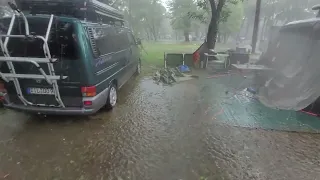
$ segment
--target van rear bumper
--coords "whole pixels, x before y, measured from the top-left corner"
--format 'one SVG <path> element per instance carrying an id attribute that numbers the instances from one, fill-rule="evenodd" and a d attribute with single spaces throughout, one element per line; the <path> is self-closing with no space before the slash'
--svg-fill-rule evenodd
<path id="1" fill-rule="evenodd" d="M 69 107 L 61 108 L 51 107 L 27 106 L 26 106 L 22 104 L 16 104 L 10 101 L 8 94 L 5 94 L 3 97 L 4 107 L 18 111 L 23 111 L 23 112 L 40 114 L 51 115 L 89 115 L 94 114 L 100 110 L 105 104 L 107 100 L 108 95 L 108 88 L 106 88 L 106 89 L 94 97 L 87 97 L 83 98 L 83 101 L 91 101 L 93 105 L 89 106 L 80 108 L 74 107 Z"/>
<path id="2" fill-rule="evenodd" d="M 55 115 L 90 115 L 95 113 L 100 109 L 89 108 L 91 109 L 81 108 L 63 108 L 45 107 L 28 106 L 13 104 L 14 103 L 10 103 L 8 104 L 4 104 L 4 107 L 15 110 L 25 112 L 38 114 Z"/>

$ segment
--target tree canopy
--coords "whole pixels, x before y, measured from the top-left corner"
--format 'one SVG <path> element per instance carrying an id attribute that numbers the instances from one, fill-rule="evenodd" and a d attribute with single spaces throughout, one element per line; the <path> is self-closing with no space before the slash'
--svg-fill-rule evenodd
<path id="1" fill-rule="evenodd" d="M 157 40 L 160 34 L 162 24 L 166 18 L 166 8 L 162 5 L 161 0 L 102 0 L 100 1 L 110 5 L 123 11 L 128 24 L 133 30 L 135 34 L 141 37 L 146 38 L 150 40 Z"/>
<path id="2" fill-rule="evenodd" d="M 8 16 L 12 14 L 13 13 L 11 9 L 7 6 L 8 4 L 8 2 L 15 2 L 11 0 L 2 0 L 0 3 L 0 17 Z"/>
<path id="3" fill-rule="evenodd" d="M 313 6 L 320 3 L 320 1 L 318 0 L 303 0 L 305 1 L 299 0 L 264 0 L 262 1 L 261 10 L 261 17 L 266 19 L 267 22 L 268 20 L 268 24 L 269 26 L 276 25 L 282 25 L 288 22 L 298 20 L 310 18 L 315 16 L 315 12 L 311 10 L 312 6 Z M 245 5 L 244 7 L 245 17 L 249 19 L 254 15 L 255 7 L 256 0 L 246 0 L 245 2 L 244 0 Z"/>
<path id="4" fill-rule="evenodd" d="M 214 49 L 217 38 L 217 37 L 219 30 L 219 25 L 224 23 L 225 28 L 227 29 L 227 25 L 231 25 L 233 24 L 228 24 L 226 23 L 232 12 L 232 5 L 236 5 L 243 0 L 197 0 L 197 2 L 196 3 L 199 10 L 189 12 L 189 16 L 194 19 L 200 20 L 202 22 L 207 23 L 209 22 L 208 32 L 207 34 L 206 45 L 207 49 Z M 242 15 L 242 10 L 241 13 Z"/>
<path id="5" fill-rule="evenodd" d="M 185 37 L 185 41 L 189 41 L 189 35 L 191 28 L 192 24 L 192 20 L 189 16 L 188 13 L 192 10 L 197 8 L 197 7 L 193 0 L 173 0 L 169 2 L 171 22 L 173 29 L 183 31 L 183 33 Z"/>
<path id="6" fill-rule="evenodd" d="M 243 5 L 242 3 L 239 3 L 235 4 L 230 4 L 227 6 L 225 6 L 223 12 L 229 11 L 228 17 L 224 17 L 227 18 L 220 22 L 219 29 L 219 34 L 224 37 L 224 41 L 226 41 L 229 36 L 232 35 L 237 35 L 240 30 L 242 23 L 244 15 L 243 12 Z"/>

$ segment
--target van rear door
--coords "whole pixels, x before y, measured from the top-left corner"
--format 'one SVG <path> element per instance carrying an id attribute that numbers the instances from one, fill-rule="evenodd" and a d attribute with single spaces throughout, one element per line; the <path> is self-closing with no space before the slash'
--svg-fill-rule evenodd
<path id="1" fill-rule="evenodd" d="M 70 19 L 64 19 L 56 17 L 54 20 L 50 33 L 50 37 L 48 42 L 51 56 L 58 59 L 58 61 L 54 63 L 55 75 L 66 76 L 68 78 L 59 80 L 58 81 L 60 95 L 65 106 L 68 107 L 82 107 L 82 100 L 81 85 L 83 72 L 81 72 L 81 61 L 80 61 L 75 30 L 75 23 Z M 19 79 L 20 86 L 23 94 L 26 99 L 34 104 L 49 105 L 57 106 L 59 105 L 52 93 L 52 85 L 49 85 L 45 80 L 25 79 Z M 43 41 L 36 39 L 9 38 L 8 49 L 11 57 L 31 57 L 44 58 Z M 28 18 L 30 33 L 37 35 L 45 36 L 49 21 L 49 16 L 41 17 L 33 16 Z M 39 70 L 32 63 L 20 62 L 18 63 L 13 63 L 17 74 L 40 74 Z M 22 103 L 18 97 L 13 82 L 5 83 L 11 101 L 15 103 Z M 11 34 L 17 35 L 21 35 L 25 33 L 24 22 L 20 18 L 16 19 Z M 10 23 L 10 19 L 0 19 L 0 32 L 6 34 Z M 1 64 L 1 72 L 9 73 L 8 67 L 6 63 Z M 47 63 L 39 64 L 48 75 L 49 73 Z"/>

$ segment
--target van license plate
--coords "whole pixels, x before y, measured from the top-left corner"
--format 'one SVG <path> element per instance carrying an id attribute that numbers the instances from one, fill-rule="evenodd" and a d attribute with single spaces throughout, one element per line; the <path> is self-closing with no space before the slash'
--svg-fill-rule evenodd
<path id="1" fill-rule="evenodd" d="M 54 95 L 53 89 L 51 88 L 27 88 L 27 93 L 29 94 L 33 94 L 48 95 Z"/>

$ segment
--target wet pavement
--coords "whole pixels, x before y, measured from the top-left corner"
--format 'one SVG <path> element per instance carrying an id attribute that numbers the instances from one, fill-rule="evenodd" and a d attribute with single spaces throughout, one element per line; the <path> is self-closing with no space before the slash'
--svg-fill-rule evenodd
<path id="1" fill-rule="evenodd" d="M 241 127 L 221 121 L 226 113 L 213 103 L 225 96 L 225 92 L 213 92 L 217 86 L 212 79 L 201 78 L 171 86 L 163 86 L 154 84 L 152 80 L 148 78 L 134 79 L 124 86 L 120 93 L 119 105 L 111 112 L 102 111 L 92 117 L 51 117 L 43 118 L 31 116 L 7 110 L 1 111 L 0 120 L 0 179 L 27 180 L 61 180 L 88 180 L 102 180 L 107 179 L 124 180 L 128 179 L 139 180 L 181 180 L 242 179 L 288 179 L 293 180 L 308 179 L 312 180 L 320 179 L 320 134 L 314 133 L 302 133 L 286 131 L 263 130 L 254 126 L 245 126 Z"/>

